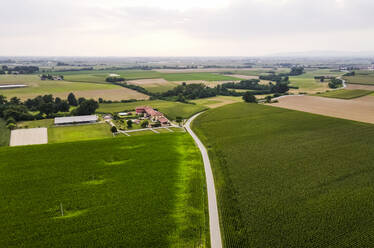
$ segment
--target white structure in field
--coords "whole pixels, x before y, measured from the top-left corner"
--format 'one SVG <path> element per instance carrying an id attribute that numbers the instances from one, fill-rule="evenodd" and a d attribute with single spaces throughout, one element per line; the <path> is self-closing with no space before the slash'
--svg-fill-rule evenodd
<path id="1" fill-rule="evenodd" d="M 54 124 L 57 125 L 66 125 L 79 124 L 83 124 L 96 123 L 98 120 L 98 116 L 96 115 L 86 115 L 84 116 L 63 117 L 56 117 L 54 120 Z"/>

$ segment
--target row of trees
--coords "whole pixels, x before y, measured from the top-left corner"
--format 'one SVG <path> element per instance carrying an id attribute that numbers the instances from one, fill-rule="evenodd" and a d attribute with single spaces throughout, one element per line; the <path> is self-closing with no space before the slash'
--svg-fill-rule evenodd
<path id="1" fill-rule="evenodd" d="M 9 67 L 5 65 L 3 65 L 0 71 L 0 74 L 7 74 L 5 73 L 12 74 L 14 72 L 16 72 L 20 74 L 31 74 L 39 71 L 39 67 L 35 66 L 16 66 L 12 68 Z"/>
<path id="2" fill-rule="evenodd" d="M 29 99 L 23 102 L 18 98 L 14 97 L 7 101 L 6 96 L 0 95 L 0 117 L 4 119 L 10 123 L 15 123 L 18 121 L 24 121 L 38 119 L 49 118 L 62 115 L 57 113 L 64 113 L 69 114 L 70 106 L 78 106 L 70 112 L 70 115 L 89 115 L 95 113 L 96 109 L 99 107 L 99 103 L 92 99 L 79 98 L 78 101 L 73 93 L 69 93 L 68 99 L 62 99 L 58 97 L 55 98 L 51 95 L 38 96 L 32 99 Z M 35 116 L 30 112 L 38 112 Z"/>

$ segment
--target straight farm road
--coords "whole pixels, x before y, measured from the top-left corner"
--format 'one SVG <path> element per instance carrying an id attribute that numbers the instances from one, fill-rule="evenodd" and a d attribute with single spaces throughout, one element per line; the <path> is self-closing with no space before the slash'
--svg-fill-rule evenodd
<path id="1" fill-rule="evenodd" d="M 209 221 L 210 230 L 211 248 L 222 248 L 222 243 L 221 236 L 219 219 L 217 203 L 214 179 L 209 158 L 207 150 L 203 144 L 200 140 L 192 130 L 190 126 L 192 122 L 195 118 L 202 113 L 198 113 L 190 118 L 186 123 L 185 127 L 187 131 L 192 137 L 198 146 L 201 152 L 203 159 L 205 171 L 208 196 Z"/>

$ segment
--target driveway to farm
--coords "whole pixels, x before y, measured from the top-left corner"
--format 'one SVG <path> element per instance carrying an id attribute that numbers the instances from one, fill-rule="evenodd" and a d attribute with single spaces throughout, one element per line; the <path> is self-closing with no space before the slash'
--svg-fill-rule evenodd
<path id="1" fill-rule="evenodd" d="M 192 137 L 194 139 L 200 150 L 202 155 L 205 169 L 207 187 L 208 195 L 209 220 L 210 227 L 210 231 L 211 247 L 216 248 L 222 248 L 222 244 L 220 228 L 218 210 L 216 196 L 214 181 L 213 175 L 209 158 L 207 150 L 203 144 L 192 130 L 191 131 L 190 125 L 195 118 L 201 114 L 200 112 L 192 117 L 186 122 L 185 127 L 187 131 Z"/>

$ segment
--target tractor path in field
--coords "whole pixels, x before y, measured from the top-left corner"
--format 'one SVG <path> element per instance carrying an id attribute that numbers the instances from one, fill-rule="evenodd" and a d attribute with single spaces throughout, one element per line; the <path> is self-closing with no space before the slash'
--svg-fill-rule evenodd
<path id="1" fill-rule="evenodd" d="M 209 221 L 210 231 L 211 247 L 216 248 L 222 248 L 222 243 L 221 236 L 219 219 L 217 203 L 216 196 L 215 188 L 214 179 L 209 158 L 207 150 L 203 144 L 192 130 L 190 126 L 192 122 L 195 118 L 201 114 L 200 112 L 192 117 L 186 122 L 185 127 L 187 131 L 192 137 L 198 146 L 201 152 L 203 159 L 205 171 L 208 196 Z"/>

